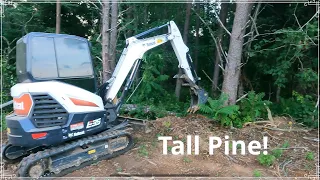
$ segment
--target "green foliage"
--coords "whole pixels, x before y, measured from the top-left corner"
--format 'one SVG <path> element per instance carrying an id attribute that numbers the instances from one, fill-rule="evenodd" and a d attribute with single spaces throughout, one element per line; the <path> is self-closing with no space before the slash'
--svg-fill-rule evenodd
<path id="1" fill-rule="evenodd" d="M 264 93 L 257 93 L 257 95 L 254 91 L 250 91 L 247 96 L 247 98 L 243 98 L 240 103 L 240 112 L 248 118 L 248 121 L 255 121 L 257 117 L 258 118 L 264 118 L 267 116 L 267 112 L 265 106 L 266 104 L 267 106 L 271 104 L 271 102 L 266 100 L 263 100 L 264 95 L 265 97 Z"/>
<path id="2" fill-rule="evenodd" d="M 288 114 L 293 117 L 296 121 L 304 124 L 311 127 L 318 127 L 318 111 L 315 107 L 316 102 L 315 102 L 313 97 L 309 95 L 303 95 L 295 91 L 294 90 L 292 94 L 293 96 L 294 97 L 286 99 L 282 98 L 281 98 L 279 104 L 274 104 L 272 108 L 275 113 L 282 115 L 288 115 Z"/>
<path id="3" fill-rule="evenodd" d="M 206 104 L 201 104 L 200 107 L 200 111 L 207 115 L 210 118 L 219 122 L 223 126 L 232 126 L 233 124 L 233 120 L 237 119 L 236 118 L 236 116 L 232 116 L 238 113 L 239 108 L 240 107 L 236 105 L 226 106 L 224 105 L 227 100 L 227 96 L 226 94 L 222 94 L 219 99 L 215 100 L 211 98 L 208 98 L 208 103 Z"/>
<path id="4" fill-rule="evenodd" d="M 289 142 L 286 140 L 282 145 L 281 148 L 275 148 L 277 149 L 272 150 L 272 153 L 271 153 L 276 159 L 280 159 L 278 158 L 282 157 L 283 153 L 283 149 L 280 149 L 283 148 L 288 148 L 289 146 Z"/>
<path id="5" fill-rule="evenodd" d="M 134 100 L 137 101 L 148 101 L 153 103 L 157 103 L 165 94 L 164 92 L 166 92 L 162 85 L 163 82 L 167 80 L 170 77 L 160 72 L 163 67 L 161 63 L 163 60 L 163 56 L 155 52 L 151 52 L 149 55 L 145 55 L 142 61 L 142 68 L 143 72 L 142 77 L 142 82 L 139 88 L 139 92 L 137 92 L 138 94 Z"/>
<path id="6" fill-rule="evenodd" d="M 228 126 L 238 127 L 242 127 L 244 123 L 254 121 L 258 118 L 262 118 L 266 117 L 267 113 L 265 105 L 269 106 L 272 102 L 261 99 L 264 97 L 264 93 L 260 93 L 256 94 L 253 90 L 248 93 L 248 97 L 242 99 L 239 103 L 239 105 L 232 105 L 226 106 L 224 105 L 227 100 L 227 95 L 222 94 L 219 99 L 215 100 L 208 98 L 208 103 L 200 106 L 200 111 L 207 115 L 208 117 L 217 121 L 221 123 L 221 125 Z"/>
<path id="7" fill-rule="evenodd" d="M 256 177 L 261 177 L 262 175 L 262 173 L 258 170 L 255 169 L 253 173 L 253 176 Z"/>
<path id="8" fill-rule="evenodd" d="M 312 152 L 307 152 L 306 156 L 305 154 L 305 159 L 311 161 L 315 160 L 314 159 L 314 153 Z"/>
<path id="9" fill-rule="evenodd" d="M 146 145 L 140 145 L 139 147 L 138 154 L 142 157 L 146 157 L 150 154 L 149 153 L 147 149 Z"/>
<path id="10" fill-rule="evenodd" d="M 269 154 L 265 155 L 261 153 L 258 157 L 257 155 L 257 159 L 260 164 L 265 166 L 269 166 L 273 165 L 273 164 L 276 159 L 277 158 L 273 155 Z"/>
<path id="11" fill-rule="evenodd" d="M 192 162 L 192 160 L 187 157 L 184 157 L 183 160 L 183 162 L 188 163 Z"/>
<path id="12" fill-rule="evenodd" d="M 165 128 L 170 128 L 171 126 L 171 122 L 169 121 L 165 121 L 164 120 L 163 125 Z"/>
<path id="13" fill-rule="evenodd" d="M 119 167 L 115 170 L 118 172 L 122 172 L 124 170 L 120 167 Z"/>
<path id="14" fill-rule="evenodd" d="M 286 140 L 282 146 L 282 148 L 288 148 L 289 146 L 289 141 Z"/>
<path id="15" fill-rule="evenodd" d="M 283 155 L 283 150 L 281 149 L 275 149 L 273 150 L 272 151 L 272 155 L 276 158 L 278 159 L 279 158 Z"/>

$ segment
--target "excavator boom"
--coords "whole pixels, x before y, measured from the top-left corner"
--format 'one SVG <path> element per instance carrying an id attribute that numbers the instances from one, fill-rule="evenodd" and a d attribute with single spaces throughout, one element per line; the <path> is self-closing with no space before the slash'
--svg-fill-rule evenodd
<path id="1" fill-rule="evenodd" d="M 139 67 L 142 58 L 145 52 L 151 49 L 170 41 L 176 55 L 179 63 L 178 68 L 180 68 L 184 71 L 182 75 L 177 75 L 174 77 L 185 81 L 190 88 L 192 97 L 191 102 L 190 112 L 195 112 L 198 108 L 198 104 L 206 103 L 208 95 L 203 89 L 198 86 L 198 82 L 200 79 L 197 75 L 192 63 L 191 55 L 188 53 L 189 49 L 184 43 L 180 32 L 178 28 L 174 22 L 171 21 L 166 24 L 149 30 L 132 37 L 128 38 L 126 41 L 126 47 L 123 51 L 116 67 L 111 78 L 107 82 L 105 98 L 105 102 L 113 103 L 119 91 L 131 70 L 131 74 L 128 79 L 121 97 L 118 100 L 116 105 L 118 109 L 120 108 L 124 95 L 130 87 L 136 72 Z M 147 38 L 142 38 L 145 36 L 153 32 L 166 27 L 168 28 L 168 33 Z"/>

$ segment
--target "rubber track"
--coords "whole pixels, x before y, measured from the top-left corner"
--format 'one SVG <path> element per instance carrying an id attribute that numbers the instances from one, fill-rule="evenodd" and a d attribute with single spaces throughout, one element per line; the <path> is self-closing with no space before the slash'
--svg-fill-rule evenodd
<path id="1" fill-rule="evenodd" d="M 27 179 L 31 179 L 28 176 L 29 167 L 42 159 L 45 159 L 50 157 L 76 148 L 81 146 L 100 141 L 104 141 L 108 139 L 117 137 L 122 136 L 128 136 L 129 142 L 126 148 L 119 151 L 114 152 L 111 154 L 106 154 L 97 158 L 97 159 L 84 162 L 78 166 L 73 166 L 63 170 L 58 174 L 54 174 L 53 172 L 45 174 L 43 177 L 59 177 L 67 174 L 91 164 L 102 160 L 112 158 L 122 154 L 130 150 L 133 146 L 133 138 L 127 130 L 108 130 L 93 136 L 87 137 L 56 147 L 37 152 L 26 157 L 22 159 L 18 166 L 17 171 L 17 177 L 26 177 Z"/>

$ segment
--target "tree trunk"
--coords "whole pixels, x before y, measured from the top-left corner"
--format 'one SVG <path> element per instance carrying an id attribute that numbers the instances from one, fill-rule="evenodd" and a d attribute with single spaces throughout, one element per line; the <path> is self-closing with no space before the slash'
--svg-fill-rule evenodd
<path id="1" fill-rule="evenodd" d="M 116 57 L 116 53 L 117 35 L 117 31 L 118 13 L 118 5 L 117 1 L 112 1 L 111 6 L 111 23 L 110 30 L 111 28 L 110 38 L 110 42 L 109 53 L 110 59 L 111 71 L 112 73 L 115 67 Z"/>
<path id="2" fill-rule="evenodd" d="M 109 49 L 109 35 L 108 31 L 109 27 L 109 19 L 110 5 L 108 1 L 104 1 L 102 5 L 102 30 L 101 35 L 102 33 L 102 56 L 103 72 L 102 77 L 103 75 L 103 80 L 104 82 L 108 80 L 111 76 L 111 68 L 109 60 L 110 59 L 108 51 Z"/>
<path id="3" fill-rule="evenodd" d="M 222 60 L 222 53 L 224 53 L 220 51 L 220 47 L 216 48 L 215 49 L 215 58 L 214 69 L 212 87 L 212 94 L 217 95 L 217 91 L 219 82 L 220 69 L 219 64 L 221 64 Z M 226 3 L 222 3 L 220 12 L 219 17 L 223 25 L 227 24 L 226 23 L 227 12 L 228 4 Z M 221 45 L 222 48 L 223 40 L 224 30 L 222 26 L 219 26 L 217 40 L 219 42 L 217 43 Z"/>
<path id="4" fill-rule="evenodd" d="M 227 105 L 234 105 L 236 102 L 239 81 L 240 69 L 241 60 L 244 38 L 243 38 L 245 31 L 245 26 L 248 20 L 249 14 L 252 6 L 248 3 L 236 3 L 236 10 L 230 40 L 228 55 L 227 59 L 228 59 L 227 63 L 225 67 L 224 79 L 222 87 L 222 91 L 228 95 L 228 100 Z"/>
<path id="5" fill-rule="evenodd" d="M 192 4 L 193 3 L 187 3 L 186 11 L 186 15 L 184 27 L 183 36 L 184 43 L 187 44 L 188 39 L 189 23 L 190 19 L 190 15 Z M 181 80 L 178 78 L 177 77 L 176 83 L 175 94 L 178 100 L 180 99 L 181 86 L 182 84 Z M 182 71 L 179 67 L 179 73 L 178 71 L 179 78 L 182 74 Z"/>
<path id="6" fill-rule="evenodd" d="M 198 67 L 198 63 L 199 49 L 199 31 L 200 23 L 199 18 L 196 18 L 196 24 L 195 31 L 196 29 L 195 45 L 195 71 L 197 72 Z M 198 2 L 196 5 L 196 11 L 199 15 L 200 13 L 200 5 Z"/>
<path id="7" fill-rule="evenodd" d="M 280 99 L 281 87 L 277 86 L 276 97 L 276 103 L 279 103 L 280 101 Z"/>
<path id="8" fill-rule="evenodd" d="M 61 25 L 61 5 L 60 0 L 57 0 L 56 3 L 56 34 L 59 34 L 60 33 Z"/>

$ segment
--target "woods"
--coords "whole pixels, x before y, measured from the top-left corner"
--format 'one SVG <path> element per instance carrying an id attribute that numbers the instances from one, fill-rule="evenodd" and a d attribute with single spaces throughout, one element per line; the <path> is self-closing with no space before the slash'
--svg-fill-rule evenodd
<path id="1" fill-rule="evenodd" d="M 126 38 L 173 20 L 178 26 L 183 35 L 184 41 L 190 50 L 198 75 L 201 79 L 200 83 L 210 94 L 210 101 L 199 113 L 212 115 L 224 125 L 241 127 L 245 122 L 253 122 L 268 117 L 264 102 L 274 115 L 280 115 L 289 116 L 298 122 L 311 127 L 318 127 L 317 117 L 319 100 L 318 95 L 318 11 L 315 6 L 292 3 L 211 3 L 207 2 L 199 3 L 175 3 L 171 4 L 145 3 L 140 4 L 111 2 L 63 3 L 58 0 L 54 3 L 48 3 L 44 4 L 7 2 L 4 6 L 2 39 L 3 45 L 1 60 L 2 76 L 2 92 L 3 102 L 10 101 L 9 90 L 16 82 L 15 55 L 15 44 L 18 39 L 29 32 L 52 32 L 77 35 L 90 40 L 95 73 L 100 83 L 107 81 L 110 77 L 125 45 Z M 131 112 L 131 116 L 151 119 L 164 116 L 165 112 L 174 112 L 180 115 L 186 115 L 185 110 L 189 103 L 189 93 L 187 89 L 181 86 L 180 80 L 171 78 L 178 73 L 178 63 L 172 49 L 168 44 L 150 51 L 144 56 L 141 68 L 126 101 L 127 104 L 135 104 L 142 107 L 151 107 L 150 113 L 145 113 L 139 108 Z M 223 107 L 227 109 L 224 113 L 217 115 Z M 9 112 L 11 108 L 3 109 Z M 225 124 L 226 119 L 231 122 Z"/>

